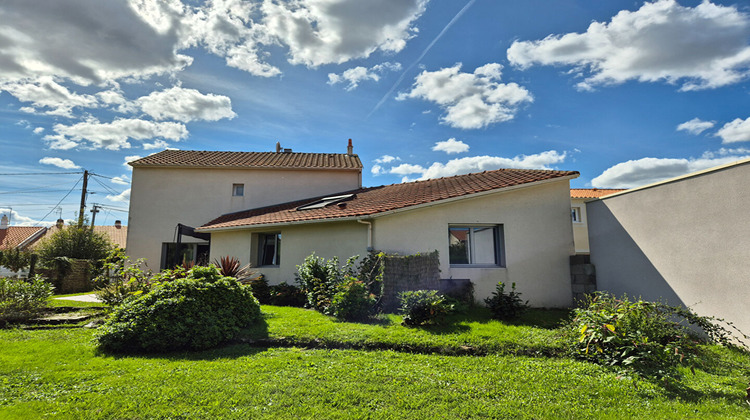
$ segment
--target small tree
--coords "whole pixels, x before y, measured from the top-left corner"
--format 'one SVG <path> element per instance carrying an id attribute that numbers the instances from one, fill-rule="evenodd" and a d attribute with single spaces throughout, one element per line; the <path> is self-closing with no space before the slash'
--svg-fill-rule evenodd
<path id="1" fill-rule="evenodd" d="M 95 232 L 88 226 L 79 227 L 75 225 L 69 225 L 56 232 L 48 239 L 43 242 L 37 250 L 41 264 L 46 267 L 55 268 L 58 272 L 58 278 L 63 278 L 70 266 L 70 259 L 91 260 L 97 267 L 101 268 L 101 261 L 105 259 L 114 247 L 105 234 Z"/>

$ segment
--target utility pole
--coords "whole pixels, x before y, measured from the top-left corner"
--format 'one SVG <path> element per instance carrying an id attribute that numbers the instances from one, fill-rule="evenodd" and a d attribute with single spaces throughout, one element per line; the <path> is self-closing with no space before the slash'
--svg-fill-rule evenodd
<path id="1" fill-rule="evenodd" d="M 96 215 L 101 207 L 100 205 L 96 204 L 92 204 L 92 211 L 91 209 L 92 216 L 91 223 L 91 227 L 93 230 Z"/>
<path id="2" fill-rule="evenodd" d="M 86 199 L 88 178 L 89 174 L 87 170 L 85 170 L 83 176 L 83 182 L 81 200 L 80 204 L 79 213 L 78 227 L 79 229 L 83 227 L 84 213 Z"/>

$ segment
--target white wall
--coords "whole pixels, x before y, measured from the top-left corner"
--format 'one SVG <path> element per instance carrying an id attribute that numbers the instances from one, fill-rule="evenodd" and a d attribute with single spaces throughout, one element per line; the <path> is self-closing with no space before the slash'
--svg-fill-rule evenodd
<path id="1" fill-rule="evenodd" d="M 215 169 L 134 167 L 133 171 L 128 226 L 127 254 L 133 259 L 146 258 L 151 269 L 158 269 L 161 258 L 162 242 L 174 242 L 175 228 L 178 223 L 198 227 L 226 213 L 238 211 L 354 189 L 360 187 L 360 175 L 358 170 L 289 170 L 267 169 Z M 232 185 L 236 183 L 244 184 L 244 197 L 232 197 Z M 183 242 L 203 242 L 194 238 L 184 237 Z"/>
<path id="2" fill-rule="evenodd" d="M 575 247 L 575 252 L 583 254 L 589 253 L 590 251 L 587 221 L 588 223 L 588 218 L 585 201 L 586 199 L 571 199 L 571 208 L 576 207 L 580 208 L 580 212 L 581 222 L 572 222 Z"/>
<path id="3" fill-rule="evenodd" d="M 665 300 L 669 303 L 690 306 L 702 315 L 715 316 L 732 321 L 746 333 L 750 332 L 750 316 L 747 311 L 750 300 L 750 219 L 747 214 L 750 207 L 750 161 L 742 164 L 588 203 L 589 229 L 592 263 L 596 266 L 598 288 L 620 295 L 625 293 L 651 300 Z"/>
<path id="4" fill-rule="evenodd" d="M 546 307 L 570 306 L 572 299 L 569 264 L 569 257 L 573 252 L 573 241 L 570 214 L 569 182 L 565 180 L 516 190 L 393 215 L 374 220 L 375 249 L 406 254 L 439 250 L 442 278 L 470 278 L 475 284 L 475 298 L 480 301 L 492 294 L 497 283 L 503 281 L 510 289 L 510 283 L 515 282 L 524 299 L 528 299 L 533 306 Z M 448 225 L 473 225 L 478 224 L 503 224 L 506 267 L 451 267 L 449 261 Z"/>

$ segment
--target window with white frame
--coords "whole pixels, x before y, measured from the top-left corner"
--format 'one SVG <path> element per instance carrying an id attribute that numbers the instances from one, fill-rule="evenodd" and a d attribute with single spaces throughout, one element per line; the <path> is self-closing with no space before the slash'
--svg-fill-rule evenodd
<path id="1" fill-rule="evenodd" d="M 268 234 L 259 234 L 258 262 L 258 266 L 278 266 L 280 263 L 280 257 L 281 233 L 272 233 Z"/>
<path id="2" fill-rule="evenodd" d="M 571 212 L 572 221 L 575 223 L 582 223 L 582 220 L 581 207 L 572 207 Z"/>
<path id="3" fill-rule="evenodd" d="M 232 195 L 235 196 L 244 196 L 244 184 L 233 184 L 232 191 Z"/>
<path id="4" fill-rule="evenodd" d="M 499 266 L 504 267 L 505 263 L 503 245 L 503 229 L 502 225 L 489 225 L 485 226 L 449 226 L 449 260 L 451 265 Z"/>

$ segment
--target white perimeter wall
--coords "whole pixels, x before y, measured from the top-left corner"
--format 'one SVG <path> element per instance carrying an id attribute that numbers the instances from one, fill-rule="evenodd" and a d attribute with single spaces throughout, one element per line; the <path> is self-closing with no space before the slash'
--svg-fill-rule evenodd
<path id="1" fill-rule="evenodd" d="M 598 289 L 653 300 L 659 299 L 692 307 L 701 315 L 715 316 L 732 321 L 747 334 L 750 330 L 750 282 L 747 277 L 750 272 L 750 162 L 696 176 L 588 203 L 588 221 L 592 262 L 596 268 Z"/>
<path id="2" fill-rule="evenodd" d="M 133 169 L 128 226 L 127 254 L 133 259 L 146 258 L 150 269 L 159 270 L 162 242 L 173 242 L 177 223 L 198 227 L 226 213 L 238 211 L 360 188 L 360 171 L 320 170 L 236 169 L 160 168 L 137 167 Z M 232 197 L 232 184 L 244 184 L 244 197 Z M 198 242 L 195 238 L 184 237 L 183 242 Z"/>

